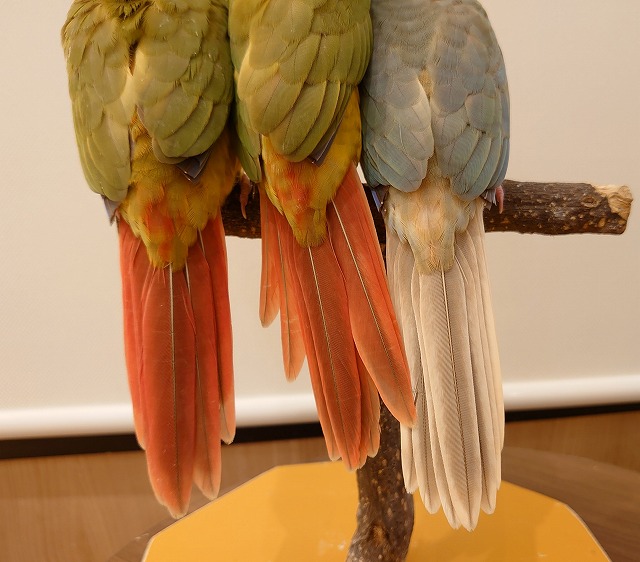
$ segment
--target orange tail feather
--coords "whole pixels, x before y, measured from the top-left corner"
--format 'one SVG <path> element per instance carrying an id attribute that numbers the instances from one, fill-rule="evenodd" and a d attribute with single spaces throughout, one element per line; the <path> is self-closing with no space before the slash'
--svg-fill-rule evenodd
<path id="1" fill-rule="evenodd" d="M 228 288 L 228 272 L 225 237 L 224 229 L 220 212 L 215 218 L 211 219 L 201 233 L 201 247 L 210 270 L 210 284 L 213 299 L 216 329 L 218 372 L 218 381 L 220 401 L 220 423 L 221 438 L 227 443 L 232 442 L 236 431 L 232 344 L 231 317 Z M 190 251 L 195 250 L 196 244 Z"/>
<path id="2" fill-rule="evenodd" d="M 261 300 L 261 311 L 270 311 L 263 318 L 274 312 L 269 304 L 278 294 L 282 311 L 283 300 L 294 301 L 309 365 L 312 383 L 320 420 L 331 457 L 341 456 L 348 467 L 357 468 L 378 450 L 379 392 L 391 411 L 403 424 L 411 425 L 415 417 L 408 367 L 394 311 L 388 291 L 383 263 L 368 205 L 356 171 L 353 165 L 327 209 L 328 237 L 321 245 L 306 247 L 298 243 L 287 220 L 263 194 L 261 202 L 263 220 L 263 274 Z M 275 288 L 264 280 L 278 277 L 275 271 L 280 268 L 283 272 Z M 280 256 L 273 264 L 273 254 Z"/>
<path id="3" fill-rule="evenodd" d="M 341 451 L 345 446 L 338 447 L 338 442 L 334 433 L 323 386 L 321 373 L 312 337 L 310 323 L 306 310 L 302 309 L 300 313 L 302 324 L 302 335 L 308 359 L 308 365 L 310 373 L 310 379 L 315 399 L 317 411 L 325 441 L 329 458 L 334 461 L 340 459 L 342 455 Z"/>
<path id="4" fill-rule="evenodd" d="M 260 188 L 261 247 L 262 251 L 260 297 L 259 311 L 261 323 L 265 327 L 270 325 L 280 310 L 280 275 L 278 269 L 279 264 L 277 257 L 280 253 L 277 230 L 273 214 L 275 210 L 273 205 L 268 204 L 266 193 Z"/>
<path id="5" fill-rule="evenodd" d="M 170 266 L 158 268 L 150 263 L 146 251 L 124 220 L 119 222 L 125 315 L 125 348 L 138 438 L 145 446 L 150 480 L 157 497 L 176 518 L 186 513 L 193 481 L 211 498 L 218 494 L 220 480 L 220 437 L 232 439 L 235 429 L 231 340 L 231 323 L 228 297 L 226 255 L 221 219 L 211 219 L 201 234 L 199 241 L 190 248 L 184 270 L 171 272 Z"/>
<path id="6" fill-rule="evenodd" d="M 292 251 L 290 230 L 288 226 L 282 231 L 278 228 L 277 219 L 279 214 L 264 192 L 260 189 L 262 242 L 262 266 L 260 304 L 260 315 L 263 326 L 269 325 L 279 310 L 280 314 L 282 352 L 287 380 L 295 380 L 302 366 L 305 354 L 300 315 L 294 296 L 293 286 L 294 282 L 291 271 L 282 265 L 293 259 L 290 257 L 284 257 L 282 253 Z"/>
<path id="7" fill-rule="evenodd" d="M 143 291 L 142 342 L 142 401 L 147 433 L 146 453 L 149 475 L 154 490 L 159 500 L 166 505 L 174 517 L 182 515 L 187 511 L 192 483 L 195 453 L 195 411 L 194 406 L 196 373 L 195 362 L 195 332 L 188 287 L 182 272 L 173 273 L 167 268 L 152 268 Z"/>
<path id="8" fill-rule="evenodd" d="M 360 464 L 360 390 L 355 349 L 350 334 L 346 296 L 341 273 L 329 242 L 313 248 L 300 246 L 294 238 L 292 231 L 285 218 L 274 210 L 278 232 L 283 246 L 282 259 L 286 274 L 292 281 L 289 293 L 295 300 L 297 309 L 304 317 L 302 335 L 309 362 L 312 383 L 320 418 L 324 417 L 326 410 L 326 419 L 323 425 L 331 428 L 330 432 L 338 454 L 350 468 L 357 468 Z"/>
<path id="9" fill-rule="evenodd" d="M 210 286 L 210 270 L 201 248 L 195 247 L 189 253 L 185 270 L 193 309 L 196 332 L 196 389 L 195 404 L 196 426 L 194 481 L 207 497 L 214 498 L 219 490 L 221 473 L 220 469 L 221 459 L 220 432 L 220 410 L 217 338 L 217 329 L 212 294 Z"/>
<path id="10" fill-rule="evenodd" d="M 139 239 L 134 236 L 129 227 L 123 220 L 118 225 L 120 245 L 120 264 L 121 268 L 124 326 L 125 355 L 128 379 L 133 408 L 134 422 L 135 431 L 138 442 L 143 449 L 146 447 L 146 434 L 145 423 L 141 399 L 141 321 L 142 315 L 140 310 L 141 294 L 148 268 L 135 265 L 136 261 L 142 259 L 146 261 L 146 252 Z M 140 278 L 135 278 L 133 274 L 137 274 Z"/>
<path id="11" fill-rule="evenodd" d="M 323 388 L 319 365 L 312 336 L 309 316 L 305 307 L 299 305 L 303 300 L 299 286 L 297 275 L 293 275 L 290 269 L 293 262 L 293 247 L 296 243 L 286 222 L 282 220 L 279 214 L 270 202 L 267 197 L 263 196 L 261 207 L 261 212 L 264 216 L 269 212 L 275 239 L 279 241 L 278 245 L 277 266 L 282 272 L 282 279 L 289 279 L 288 285 L 279 289 L 281 294 L 288 289 L 286 300 L 294 310 L 299 319 L 300 332 L 299 336 L 302 341 L 302 360 L 306 352 L 312 387 L 314 393 L 319 420 L 324 434 L 329 457 L 332 461 L 342 457 L 334 434 Z M 287 344 L 283 337 L 283 346 Z"/>
<path id="12" fill-rule="evenodd" d="M 380 250 L 371 214 L 355 167 L 351 167 L 328 210 L 327 217 L 330 238 L 346 283 L 352 332 L 360 357 L 374 381 L 383 400 L 393 415 L 404 425 L 412 425 L 415 419 L 415 413 L 407 361 L 399 329 L 389 294 Z"/>
<path id="13" fill-rule="evenodd" d="M 378 391 L 361 359 L 359 355 L 357 357 L 361 388 L 362 406 L 362 425 L 360 457 L 360 465 L 364 464 L 368 456 L 372 457 L 377 454 L 380 444 L 380 428 L 379 424 L 380 416 L 380 407 Z"/>

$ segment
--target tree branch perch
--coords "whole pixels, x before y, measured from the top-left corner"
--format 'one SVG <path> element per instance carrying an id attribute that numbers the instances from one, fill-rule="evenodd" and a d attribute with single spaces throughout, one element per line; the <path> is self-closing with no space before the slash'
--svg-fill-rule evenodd
<path id="1" fill-rule="evenodd" d="M 622 234 L 625 230 L 631 207 L 632 197 L 630 189 L 625 186 L 595 186 L 583 183 L 542 183 L 507 181 L 504 182 L 505 198 L 505 211 L 501 215 L 495 207 L 485 212 L 485 231 L 511 231 L 523 233 L 556 235 L 589 233 L 598 234 Z"/>
<path id="2" fill-rule="evenodd" d="M 484 216 L 486 232 L 513 232 L 550 235 L 587 233 L 596 234 L 621 234 L 625 231 L 632 201 L 631 190 L 625 186 L 595 186 L 583 183 L 538 183 L 505 180 L 504 184 L 505 196 L 504 212 L 500 214 L 496 206 L 486 210 Z M 222 210 L 226 235 L 247 238 L 260 238 L 259 198 L 255 192 L 250 193 L 246 206 L 246 218 L 241 214 L 240 189 L 237 185 L 228 198 Z M 385 236 L 383 220 L 366 189 L 380 242 L 384 244 Z"/>

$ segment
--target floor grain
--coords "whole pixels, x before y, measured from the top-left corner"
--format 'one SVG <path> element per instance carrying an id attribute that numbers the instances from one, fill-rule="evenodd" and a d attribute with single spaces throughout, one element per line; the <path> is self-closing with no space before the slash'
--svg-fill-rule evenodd
<path id="1" fill-rule="evenodd" d="M 143 452 L 122 452 L 8 460 L 0 461 L 0 542 L 3 562 L 104 562 L 134 538 L 168 517 L 167 511 L 156 502 L 148 480 Z M 232 445 L 224 448 L 222 492 L 226 491 L 276 465 L 327 459 L 323 439 L 316 438 L 295 440 Z M 207 499 L 194 490 L 192 509 L 202 506 Z"/>
<path id="2" fill-rule="evenodd" d="M 144 534 L 151 528 L 166 521 L 167 511 L 156 502 L 148 482 L 144 457 L 142 452 L 123 452 L 0 460 L 0 544 L 2 548 L 1 562 L 105 562 L 139 535 L 144 545 Z M 513 422 L 507 424 L 506 445 L 576 455 L 640 472 L 640 411 Z M 327 455 L 322 438 L 306 438 L 265 442 L 236 444 L 223 447 L 223 470 L 222 493 L 274 466 L 288 463 L 327 460 Z M 198 507 L 206 501 L 200 494 L 194 493 L 192 508 Z"/>
<path id="3" fill-rule="evenodd" d="M 505 434 L 505 446 L 522 447 L 584 457 L 640 472 L 640 410 L 635 411 L 575 416 L 512 422 L 508 423 Z"/>

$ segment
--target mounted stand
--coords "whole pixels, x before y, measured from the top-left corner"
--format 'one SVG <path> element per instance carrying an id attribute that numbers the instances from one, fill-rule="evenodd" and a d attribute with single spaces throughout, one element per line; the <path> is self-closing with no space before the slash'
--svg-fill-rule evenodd
<path id="1" fill-rule="evenodd" d="M 486 232 L 504 231 L 553 235 L 590 233 L 595 234 L 621 234 L 625 231 L 632 201 L 631 190 L 625 186 L 594 186 L 587 184 L 541 183 L 505 181 L 505 208 L 501 215 L 496 207 L 485 211 L 484 222 Z M 381 443 L 378 455 L 368 461 L 357 473 L 359 500 L 357 512 L 357 525 L 347 557 L 347 562 L 371 562 L 381 560 L 388 562 L 402 562 L 406 558 L 414 522 L 413 498 L 404 489 L 400 456 L 400 426 L 381 402 Z M 228 199 L 222 211 L 226 235 L 249 238 L 260 238 L 259 198 L 242 192 L 237 186 Z M 385 244 L 385 230 L 382 218 L 370 201 L 380 243 Z"/>

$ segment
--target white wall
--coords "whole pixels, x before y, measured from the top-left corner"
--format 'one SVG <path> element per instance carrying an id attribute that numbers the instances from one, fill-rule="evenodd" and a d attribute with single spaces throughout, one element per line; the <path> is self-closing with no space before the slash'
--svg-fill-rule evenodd
<path id="1" fill-rule="evenodd" d="M 119 273 L 115 230 L 109 227 L 100 199 L 86 188 L 76 153 L 59 31 L 66 15 L 67 1 L 6 2 L 0 22 L 2 83 L 0 90 L 0 179 L 3 198 L 0 238 L 0 437 L 129 431 L 131 420 L 122 349 Z M 640 32 L 640 4 L 635 0 L 608 3 L 592 0 L 540 0 L 533 2 L 487 0 L 484 4 L 491 17 L 507 61 L 512 101 L 512 155 L 508 178 L 524 180 L 555 180 L 629 184 L 640 202 Z M 549 237 L 496 234 L 489 235 L 490 263 L 508 408 L 556 406 L 640 400 L 640 210 L 634 209 L 624 237 L 591 236 Z M 277 329 L 261 330 L 256 315 L 260 257 L 258 242 L 229 239 L 239 424 L 313 420 L 315 415 L 305 372 L 292 386 L 282 380 Z"/>

